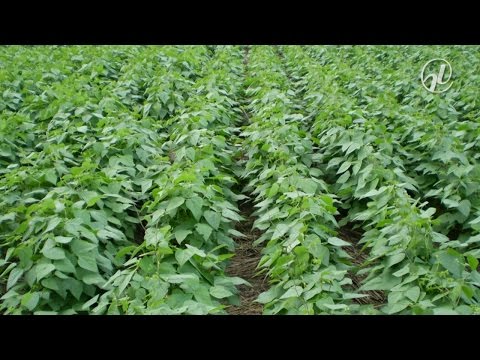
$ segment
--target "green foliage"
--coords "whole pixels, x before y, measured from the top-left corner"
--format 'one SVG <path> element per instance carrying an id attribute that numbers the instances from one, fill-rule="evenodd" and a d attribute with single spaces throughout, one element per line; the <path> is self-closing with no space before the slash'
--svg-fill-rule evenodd
<path id="1" fill-rule="evenodd" d="M 0 54 L 0 313 L 14 314 L 223 314 L 227 305 L 238 304 L 238 286 L 247 282 L 224 272 L 236 248 L 233 238 L 244 236 L 233 227 L 243 219 L 236 204 L 250 193 L 255 205 L 254 226 L 261 234 L 255 242 L 264 247 L 257 271 L 268 276 L 271 287 L 257 298 L 266 314 L 477 314 L 480 308 L 480 220 L 479 69 L 478 47 L 468 46 L 86 46 L 2 46 Z M 425 91 L 418 77 L 424 62 L 434 58 L 446 58 L 452 61 L 454 86 L 442 95 Z M 369 290 L 383 292 L 385 303 L 365 305 L 361 300 Z M 348 224 L 362 235 L 356 244 L 342 236 L 341 227 Z M 247 184 L 239 190 L 240 179 Z M 240 124 L 248 112 L 248 122 Z"/>
<path id="2" fill-rule="evenodd" d="M 235 300 L 236 280 L 225 276 L 223 269 L 234 244 L 228 232 L 237 213 L 236 196 L 230 189 L 234 182 L 230 174 L 217 165 L 230 161 L 229 148 L 225 140 L 238 118 L 237 112 L 231 108 L 241 84 L 238 72 L 241 68 L 241 51 L 234 47 L 223 47 L 211 58 L 204 47 L 18 47 L 1 49 L 1 59 L 14 55 L 18 60 L 2 70 L 0 81 L 5 93 L 0 115 L 0 131 L 2 135 L 2 166 L 0 185 L 3 193 L 0 206 L 4 211 L 0 225 L 2 248 L 2 282 L 5 286 L 0 307 L 5 314 L 49 312 L 62 313 L 200 313 L 221 312 L 224 306 L 218 299 Z M 20 77 L 15 73 L 19 67 L 25 69 Z M 188 135 L 196 131 L 194 142 Z M 174 162 L 168 156 L 177 153 Z"/>

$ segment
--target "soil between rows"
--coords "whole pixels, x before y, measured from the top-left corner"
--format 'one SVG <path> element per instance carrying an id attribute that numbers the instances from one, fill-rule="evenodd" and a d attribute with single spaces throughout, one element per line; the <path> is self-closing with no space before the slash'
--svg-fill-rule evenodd
<path id="1" fill-rule="evenodd" d="M 239 205 L 240 215 L 246 219 L 237 223 L 235 229 L 245 235 L 245 237 L 235 238 L 237 246 L 235 255 L 231 260 L 226 270 L 227 275 L 240 277 L 248 282 L 253 286 L 239 285 L 239 295 L 241 303 L 240 306 L 229 306 L 226 311 L 232 315 L 262 315 L 263 305 L 255 301 L 259 294 L 268 289 L 268 281 L 264 275 L 260 275 L 256 276 L 257 270 L 256 268 L 261 258 L 261 247 L 254 247 L 253 242 L 261 236 L 261 231 L 257 229 L 252 229 L 255 218 L 251 215 L 255 210 L 251 201 L 245 201 Z"/>

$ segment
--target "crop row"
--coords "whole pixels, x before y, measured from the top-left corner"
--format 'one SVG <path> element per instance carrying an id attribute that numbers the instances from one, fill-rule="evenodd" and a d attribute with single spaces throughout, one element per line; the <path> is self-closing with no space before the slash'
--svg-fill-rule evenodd
<path id="1" fill-rule="evenodd" d="M 298 108 L 301 84 L 294 84 L 295 74 L 286 72 L 278 53 L 271 47 L 258 47 L 251 49 L 246 94 L 251 98 L 249 110 L 251 114 L 251 123 L 243 132 L 248 158 L 244 176 L 251 179 L 246 188 L 255 196 L 256 220 L 254 225 L 263 232 L 257 243 L 265 243 L 264 254 L 258 266 L 266 270 L 272 285 L 270 289 L 259 296 L 258 301 L 265 304 L 264 314 L 307 314 L 350 311 L 361 307 L 350 300 L 364 295 L 352 292 L 352 280 L 346 275 L 350 266 L 347 252 L 342 248 L 350 244 L 336 237 L 337 222 L 335 218 L 337 197 L 330 192 L 330 188 L 322 179 L 322 171 L 312 166 L 314 159 L 314 143 L 309 133 L 302 129 L 306 120 Z"/>
<path id="2" fill-rule="evenodd" d="M 164 48 L 146 48 L 107 49 L 101 54 L 93 47 L 74 56 L 96 59 L 79 69 L 68 72 L 54 83 L 36 83 L 39 89 L 31 92 L 30 79 L 45 77 L 33 70 L 27 74 L 20 90 L 22 100 L 18 108 L 5 107 L 2 112 L 2 130 L 6 136 L 2 157 L 8 163 L 0 184 L 3 191 L 2 208 L 6 210 L 0 219 L 2 265 L 2 310 L 8 313 L 43 312 L 72 313 L 88 311 L 103 293 L 95 310 L 101 314 L 109 304 L 108 312 L 143 312 L 141 305 L 150 301 L 151 311 L 164 311 L 181 307 L 172 296 L 167 310 L 160 307 L 176 285 L 195 277 L 186 269 L 176 270 L 187 262 L 192 263 L 212 282 L 214 271 L 205 269 L 218 269 L 220 276 L 201 307 L 194 303 L 179 312 L 209 311 L 219 307 L 218 301 L 213 307 L 210 297 L 225 298 L 227 290 L 221 286 L 222 279 L 232 288 L 231 282 L 222 278 L 219 263 L 228 257 L 224 250 L 207 247 L 208 254 L 196 248 L 194 239 L 183 249 L 165 244 L 173 239 L 180 245 L 193 231 L 177 226 L 182 220 L 176 214 L 185 213 L 185 205 L 195 210 L 195 220 L 202 216 L 205 221 L 194 224 L 197 237 L 217 241 L 225 248 L 229 218 L 235 217 L 235 206 L 230 204 L 226 218 L 218 214 L 219 204 L 235 198 L 228 190 L 232 179 L 217 168 L 225 160 L 216 155 L 228 152 L 224 130 L 217 128 L 207 133 L 199 128 L 186 146 L 186 131 L 205 121 L 233 124 L 237 115 L 230 107 L 235 101 L 224 94 L 236 89 L 234 85 L 221 85 L 229 82 L 226 59 L 235 60 L 235 49 L 224 48 L 213 59 L 204 47 Z M 148 277 L 155 261 L 167 256 L 165 279 L 161 284 L 152 279 L 142 282 L 142 290 L 134 286 L 142 275 Z M 71 52 L 65 51 L 63 60 L 55 58 L 57 68 L 71 63 Z M 58 55 L 57 49 L 42 48 L 49 60 L 48 51 Z M 185 189 L 188 199 L 180 197 L 179 189 Z M 6 72 L 4 86 L 12 88 Z M 167 117 L 173 119 L 170 124 L 158 120 Z M 196 281 L 190 280 L 190 297 Z M 194 82 L 201 77 L 207 84 Z M 173 222 L 170 226 L 165 221 L 169 216 Z M 131 304 L 123 299 L 136 298 Z M 202 264 L 195 264 L 193 256 Z M 161 217 L 162 210 L 168 213 Z"/>
<path id="3" fill-rule="evenodd" d="M 476 310 L 479 299 L 476 250 L 458 252 L 457 244 L 433 229 L 436 221 L 432 218 L 436 208 L 425 208 L 426 203 L 420 204 L 414 194 L 418 191 L 417 184 L 403 160 L 404 149 L 398 141 L 399 134 L 397 128 L 391 122 L 382 120 L 382 115 L 401 114 L 400 109 L 393 106 L 397 102 L 385 103 L 380 92 L 374 93 L 375 87 L 361 82 L 362 74 L 355 79 L 365 91 L 355 97 L 347 90 L 353 78 L 349 65 L 342 56 L 328 55 L 328 51 L 323 51 L 321 58 L 330 66 L 324 66 L 304 53 L 288 49 L 293 60 L 307 66 L 308 89 L 305 94 L 307 113 L 315 119 L 311 130 L 322 151 L 316 164 L 324 172 L 325 180 L 334 187 L 332 191 L 340 197 L 348 212 L 344 222 L 352 222 L 365 232 L 359 242 L 370 249 L 368 258 L 358 274 L 369 273 L 362 290 L 385 290 L 388 295 L 388 305 L 381 310 L 388 313 L 396 313 L 406 309 L 416 313 L 451 312 L 469 313 Z M 427 153 L 417 154 L 417 161 L 431 162 Z M 468 240 L 466 248 L 476 242 L 475 237 Z"/>

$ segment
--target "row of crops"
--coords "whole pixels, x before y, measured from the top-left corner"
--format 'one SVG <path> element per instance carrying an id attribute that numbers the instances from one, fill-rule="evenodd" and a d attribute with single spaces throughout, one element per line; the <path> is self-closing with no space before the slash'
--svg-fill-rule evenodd
<path id="1" fill-rule="evenodd" d="M 234 225 L 245 220 L 238 207 L 245 199 L 254 202 L 254 227 L 262 233 L 253 241 L 263 249 L 257 270 L 269 279 L 269 289 L 257 296 L 265 314 L 470 314 L 480 312 L 480 222 L 479 107 L 480 65 L 477 46 L 424 47 L 418 46 L 75 46 L 26 47 L 0 47 L 0 259 L 0 312 L 7 314 L 226 314 L 230 305 L 239 305 L 239 285 L 249 285 L 243 278 L 228 276 L 226 270 L 241 234 Z M 453 88 L 442 94 L 430 94 L 422 85 L 418 76 L 424 63 L 433 58 L 448 58 L 453 65 Z"/>
<path id="2" fill-rule="evenodd" d="M 242 54 L 238 48 L 218 49 L 213 56 L 205 47 L 138 48 L 98 47 L 2 49 L 2 85 L 5 89 L 2 116 L 2 210 L 1 223 L 2 249 L 2 310 L 6 313 L 120 313 L 191 314 L 217 312 L 223 309 L 220 299 L 235 297 L 235 286 L 243 280 L 224 276 L 225 262 L 233 248 L 231 223 L 238 218 L 236 203 L 238 195 L 229 190 L 234 181 L 227 166 L 232 163 L 233 150 L 227 141 L 239 116 L 235 110 L 236 94 L 239 90 Z M 39 63 L 21 65 L 22 73 L 18 74 L 19 65 L 12 56 Z"/>

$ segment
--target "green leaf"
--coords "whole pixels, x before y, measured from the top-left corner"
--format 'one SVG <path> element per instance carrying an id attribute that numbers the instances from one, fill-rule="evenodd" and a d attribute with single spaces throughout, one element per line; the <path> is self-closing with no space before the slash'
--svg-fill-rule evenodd
<path id="1" fill-rule="evenodd" d="M 442 202 L 450 208 L 455 208 L 459 206 L 460 204 L 456 201 L 449 199 L 443 199 Z"/>
<path id="2" fill-rule="evenodd" d="M 199 130 L 193 130 L 195 131 L 191 131 L 191 134 L 189 138 L 189 141 L 191 145 L 196 146 L 200 137 L 200 133 Z"/>
<path id="3" fill-rule="evenodd" d="M 215 278 L 215 284 L 217 284 L 222 281 L 229 282 L 230 282 L 234 285 L 238 286 L 239 285 L 243 285 L 252 286 L 249 282 L 239 277 L 230 277 L 228 278 L 219 277 Z"/>
<path id="4" fill-rule="evenodd" d="M 201 223 L 195 225 L 196 231 L 201 235 L 202 235 L 205 240 L 206 241 L 207 241 L 211 234 L 213 230 L 209 225 Z"/>
<path id="5" fill-rule="evenodd" d="M 206 257 L 206 253 L 203 251 L 193 246 L 187 244 L 187 249 L 182 250 L 180 249 L 175 252 L 175 257 L 181 266 L 187 262 L 193 255 L 197 255 L 203 258 Z"/>
<path id="6" fill-rule="evenodd" d="M 4 277 L 2 276 L 4 275 L 17 266 L 17 264 L 15 263 L 10 263 L 5 270 L 2 271 L 4 272 L 1 272 L 0 276 Z M 6 261 L 2 259 L 2 267 L 7 263 Z M 10 249 L 14 250 L 13 248 Z"/>
<path id="7" fill-rule="evenodd" d="M 76 236 L 78 236 L 80 229 L 81 225 L 80 224 L 81 219 L 70 219 L 65 222 L 64 229 L 70 234 Z"/>
<path id="8" fill-rule="evenodd" d="M 320 243 L 320 239 L 317 240 L 319 241 L 315 241 L 309 242 L 305 241 L 305 245 L 309 252 L 317 259 L 323 260 L 322 261 L 324 265 L 328 265 L 328 260 L 327 260 L 325 264 L 325 259 L 328 259 L 329 256 L 329 252 L 328 248 Z"/>
<path id="9" fill-rule="evenodd" d="M 171 199 L 170 198 L 166 211 L 169 212 L 177 208 L 182 205 L 185 201 L 185 199 L 181 197 L 175 197 Z"/>
<path id="10" fill-rule="evenodd" d="M 391 289 L 400 283 L 401 279 L 387 273 L 385 275 L 379 276 L 374 277 L 361 286 L 359 290 L 363 291 L 376 290 L 389 290 Z"/>
<path id="11" fill-rule="evenodd" d="M 1 216 L 0 217 L 0 223 L 4 222 L 5 221 L 11 221 L 15 220 L 16 214 L 17 213 L 12 212 L 5 215 Z M 480 217 L 479 218 L 480 220 Z"/>
<path id="12" fill-rule="evenodd" d="M 208 210 L 203 213 L 203 215 L 208 223 L 213 229 L 218 230 L 220 224 L 221 218 L 221 216 L 216 212 L 209 210 Z"/>
<path id="13" fill-rule="evenodd" d="M 41 284 L 46 288 L 49 289 L 54 290 L 57 292 L 64 293 L 65 290 L 62 288 L 61 290 L 61 285 L 60 281 L 57 277 L 53 276 L 54 277 L 45 278 L 47 279 L 42 280 Z"/>
<path id="14" fill-rule="evenodd" d="M 478 217 L 468 223 L 471 225 L 472 225 L 480 223 L 480 216 Z M 1 219 L 0 221 L 1 223 Z"/>
<path id="15" fill-rule="evenodd" d="M 61 219 L 58 217 L 54 217 L 56 218 L 53 218 L 49 221 L 46 230 L 45 228 L 45 233 L 49 232 L 56 228 L 61 222 Z"/>
<path id="16" fill-rule="evenodd" d="M 361 198 L 372 197 L 378 195 L 383 192 L 379 189 L 373 189 L 364 194 L 359 197 Z"/>
<path id="17" fill-rule="evenodd" d="M 287 253 L 290 253 L 295 247 L 301 243 L 299 239 L 291 236 L 290 236 L 288 240 L 285 242 L 283 244 Z"/>
<path id="18" fill-rule="evenodd" d="M 336 237 L 330 237 L 327 241 L 328 243 L 332 245 L 341 247 L 342 246 L 352 246 L 352 244 Z"/>
<path id="19" fill-rule="evenodd" d="M 104 240 L 112 239 L 117 240 L 122 240 L 123 238 L 122 234 L 115 231 L 108 230 L 104 229 L 102 229 L 97 232 L 97 234 L 98 238 Z"/>
<path id="20" fill-rule="evenodd" d="M 391 267 L 396 264 L 402 261 L 405 257 L 405 253 L 402 252 L 402 253 L 395 254 L 387 257 L 386 262 L 386 266 L 387 268 Z"/>
<path id="21" fill-rule="evenodd" d="M 37 281 L 39 281 L 50 273 L 55 270 L 55 266 L 52 264 L 37 264 L 35 268 L 36 278 L 37 276 Z"/>
<path id="22" fill-rule="evenodd" d="M 403 310 L 409 306 L 410 304 L 411 303 L 407 300 L 400 300 L 400 301 L 393 304 L 389 304 L 382 310 L 384 311 L 388 314 L 394 314 L 399 312 Z"/>
<path id="23" fill-rule="evenodd" d="M 101 199 L 101 197 L 97 192 L 93 191 L 83 191 L 78 195 L 86 202 L 87 206 L 88 207 L 93 206 L 97 201 Z"/>
<path id="24" fill-rule="evenodd" d="M 468 217 L 470 213 L 471 205 L 471 204 L 469 200 L 465 199 L 466 200 L 462 200 L 459 204 L 458 209 L 465 217 Z"/>
<path id="25" fill-rule="evenodd" d="M 51 184 L 56 185 L 57 183 L 57 177 L 55 169 L 50 169 L 46 171 L 45 176 L 45 180 L 51 183 Z"/>
<path id="26" fill-rule="evenodd" d="M 186 207 L 189 209 L 196 220 L 199 221 L 202 215 L 202 211 L 201 211 L 203 204 L 203 199 L 197 196 L 195 196 L 186 200 Z"/>
<path id="27" fill-rule="evenodd" d="M 424 218 L 428 218 L 432 216 L 436 212 L 436 208 L 430 207 L 432 208 L 429 208 L 425 211 L 422 213 L 421 217 Z"/>
<path id="28" fill-rule="evenodd" d="M 30 267 L 33 263 L 32 259 L 33 251 L 31 247 L 19 247 L 14 251 L 17 253 L 18 257 L 20 260 L 20 267 L 25 269 L 26 268 L 30 268 Z"/>
<path id="29" fill-rule="evenodd" d="M 85 284 L 92 285 L 97 285 L 102 286 L 105 282 L 105 280 L 97 273 L 92 273 L 90 272 L 83 275 L 82 280 Z"/>
<path id="30" fill-rule="evenodd" d="M 91 299 L 82 305 L 82 310 L 89 310 L 90 306 L 91 306 L 96 303 L 100 295 L 98 294 Z"/>
<path id="31" fill-rule="evenodd" d="M 65 253 L 63 249 L 56 247 L 52 247 L 54 248 L 49 248 L 42 251 L 43 255 L 47 258 L 53 260 L 60 260 L 65 258 Z"/>
<path id="32" fill-rule="evenodd" d="M 437 255 L 439 263 L 453 275 L 457 278 L 461 278 L 464 266 L 461 262 L 463 257 L 451 249 L 450 250 L 441 252 Z"/>
<path id="33" fill-rule="evenodd" d="M 256 300 L 255 301 L 262 304 L 266 304 L 270 302 L 271 302 L 277 298 L 278 298 L 278 288 L 276 287 L 271 287 L 270 289 L 260 294 Z"/>
<path id="34" fill-rule="evenodd" d="M 69 279 L 69 280 L 66 287 L 78 301 L 80 298 L 83 293 L 83 286 L 82 282 L 75 279 Z"/>
<path id="35" fill-rule="evenodd" d="M 8 290 L 15 285 L 22 275 L 23 275 L 24 271 L 24 270 L 17 267 L 16 267 L 14 268 L 13 268 L 8 277 L 6 290 Z"/>
<path id="36" fill-rule="evenodd" d="M 186 244 L 187 249 L 191 250 L 193 253 L 193 254 L 197 255 L 201 257 L 205 257 L 207 256 L 205 252 L 202 250 L 197 248 L 197 247 Z M 219 246 L 212 250 L 212 251 L 216 251 L 214 250 L 220 248 L 223 246 Z"/>
<path id="37" fill-rule="evenodd" d="M 176 284 L 181 283 L 188 280 L 193 280 L 198 279 L 198 276 L 197 276 L 193 274 L 170 274 L 168 275 L 162 275 L 161 277 L 166 281 L 170 283 Z"/>
<path id="38" fill-rule="evenodd" d="M 408 264 L 401 269 L 393 273 L 394 276 L 398 277 L 402 277 L 404 275 L 408 274 L 410 271 L 410 264 Z"/>
<path id="39" fill-rule="evenodd" d="M 240 232 L 234 229 L 229 229 L 228 232 L 230 234 L 234 236 L 234 237 L 241 238 L 245 238 L 246 236 L 247 235 L 243 234 Z"/>
<path id="40" fill-rule="evenodd" d="M 180 266 L 182 266 L 195 254 L 189 249 L 180 249 L 175 252 L 175 258 L 178 262 Z"/>
<path id="41" fill-rule="evenodd" d="M 78 239 L 74 239 L 70 244 L 73 253 L 78 255 L 79 254 L 86 253 L 93 249 L 97 248 L 97 245 L 83 240 Z"/>
<path id="42" fill-rule="evenodd" d="M 177 229 L 176 231 L 175 229 L 174 235 L 178 243 L 181 244 L 186 237 L 193 232 L 191 230 L 181 229 Z"/>
<path id="43" fill-rule="evenodd" d="M 345 304 L 326 304 L 328 303 L 322 305 L 326 307 L 327 308 L 333 310 L 339 310 L 346 309 L 349 307 Z"/>
<path id="44" fill-rule="evenodd" d="M 444 307 L 440 307 L 442 308 L 437 308 L 433 309 L 433 314 L 436 315 L 458 315 L 458 313 L 452 309 Z"/>
<path id="45" fill-rule="evenodd" d="M 190 147 L 186 149 L 186 153 L 187 159 L 188 157 L 191 161 L 195 161 L 195 156 L 196 154 L 194 149 Z"/>
<path id="46" fill-rule="evenodd" d="M 96 235 L 89 230 L 82 226 L 80 226 L 79 229 L 82 236 L 88 239 L 94 243 L 98 243 L 98 239 L 97 239 Z M 121 237 L 119 238 L 125 238 L 125 234 L 124 236 L 120 231 L 117 231 L 117 235 Z M 107 228 L 110 228 L 108 225 Z"/>
<path id="47" fill-rule="evenodd" d="M 310 179 L 300 179 L 298 182 L 298 187 L 304 192 L 308 194 L 315 194 L 317 187 L 318 186 L 316 182 Z"/>
<path id="48" fill-rule="evenodd" d="M 478 264 L 479 266 L 479 261 L 474 257 L 470 255 L 467 255 L 467 260 L 471 269 L 473 270 L 477 270 Z"/>
<path id="49" fill-rule="evenodd" d="M 446 236 L 440 233 L 436 232 L 432 232 L 432 241 L 438 243 L 443 243 L 449 241 L 449 238 Z"/>
<path id="50" fill-rule="evenodd" d="M 242 217 L 235 212 L 227 208 L 223 208 L 222 211 L 222 216 L 228 219 L 235 221 L 242 221 L 243 219 Z"/>
<path id="51" fill-rule="evenodd" d="M 285 299 L 293 297 L 300 297 L 303 292 L 303 291 L 302 287 L 298 286 L 294 286 L 290 288 L 279 298 L 281 299 Z"/>
<path id="52" fill-rule="evenodd" d="M 345 293 L 344 292 L 343 297 L 344 300 L 355 299 L 368 297 L 370 295 L 365 294 L 355 293 Z"/>
<path id="53" fill-rule="evenodd" d="M 418 299 L 420 295 L 420 288 L 417 286 L 411 288 L 405 292 L 405 296 L 411 300 L 413 302 L 417 302 Z"/>
<path id="54" fill-rule="evenodd" d="M 145 256 L 141 258 L 142 259 L 138 262 L 138 266 L 146 273 L 154 273 L 156 270 L 156 266 L 154 258 L 150 256 Z M 105 286 L 111 281 L 113 281 L 114 276 L 112 276 L 108 281 L 106 285 Z"/>
<path id="55" fill-rule="evenodd" d="M 73 239 L 73 237 L 56 236 L 55 235 L 54 239 L 57 243 L 64 244 L 70 243 Z"/>
<path id="56" fill-rule="evenodd" d="M 345 154 L 345 156 L 349 155 L 349 154 L 357 149 L 361 148 L 363 144 L 359 143 L 357 143 L 353 142 L 348 148 L 348 149 Z"/>
<path id="57" fill-rule="evenodd" d="M 117 292 L 118 296 L 121 296 L 123 292 L 126 288 L 127 287 L 136 271 L 132 271 L 127 275 L 125 276 L 118 288 Z"/>
<path id="58" fill-rule="evenodd" d="M 469 237 L 469 239 L 464 243 L 469 244 L 476 243 L 480 242 L 480 234 L 477 234 L 477 235 Z"/>
<path id="59" fill-rule="evenodd" d="M 156 245 L 164 240 L 164 235 L 160 230 L 156 228 L 151 227 L 146 229 L 145 233 L 144 238 L 145 241 L 147 246 L 156 246 Z"/>
<path id="60" fill-rule="evenodd" d="M 54 263 L 56 270 L 60 271 L 63 273 L 73 273 L 73 275 L 76 271 L 76 269 L 72 262 L 66 257 L 64 259 L 55 261 Z"/>
<path id="61" fill-rule="evenodd" d="M 351 162 L 349 161 L 345 161 L 341 166 L 337 172 L 337 174 L 340 174 L 344 172 L 349 169 L 350 165 L 351 167 Z"/>
<path id="62" fill-rule="evenodd" d="M 269 210 L 259 217 L 256 221 L 258 223 L 266 222 L 267 221 L 272 221 L 270 220 L 276 218 L 279 213 L 280 212 L 278 207 L 274 207 L 274 208 Z"/>
<path id="63" fill-rule="evenodd" d="M 289 226 L 287 224 L 283 223 L 279 223 L 276 227 L 271 239 L 274 240 L 280 238 L 285 235 L 288 230 L 289 230 Z"/>
<path id="64" fill-rule="evenodd" d="M 78 264 L 81 268 L 94 272 L 98 272 L 98 269 L 94 254 L 82 254 L 78 256 Z"/>
<path id="65" fill-rule="evenodd" d="M 28 310 L 32 311 L 37 305 L 39 301 L 40 297 L 38 292 L 28 292 L 22 296 L 21 305 L 26 307 Z"/>
<path id="66" fill-rule="evenodd" d="M 152 186 L 153 181 L 150 179 L 146 179 L 141 182 L 141 188 L 142 194 L 146 193 L 148 189 Z"/>
<path id="67" fill-rule="evenodd" d="M 343 157 L 337 157 L 330 160 L 326 169 L 328 170 L 329 169 L 332 167 L 336 166 L 341 163 L 344 159 Z"/>
<path id="68" fill-rule="evenodd" d="M 346 172 L 338 178 L 337 182 L 338 184 L 342 184 L 346 182 L 349 178 L 350 176 L 350 172 L 348 171 Z"/>
<path id="69" fill-rule="evenodd" d="M 465 285 L 461 287 L 464 294 L 468 299 L 472 299 L 475 293 L 473 289 L 470 287 Z"/>
<path id="70" fill-rule="evenodd" d="M 212 296 L 216 298 L 221 299 L 235 295 L 223 286 L 217 286 L 219 285 L 212 287 L 211 287 L 209 291 Z"/>
<path id="71" fill-rule="evenodd" d="M 270 189 L 267 194 L 267 197 L 270 198 L 274 197 L 278 192 L 279 188 L 279 184 L 278 183 L 274 183 Z"/>

